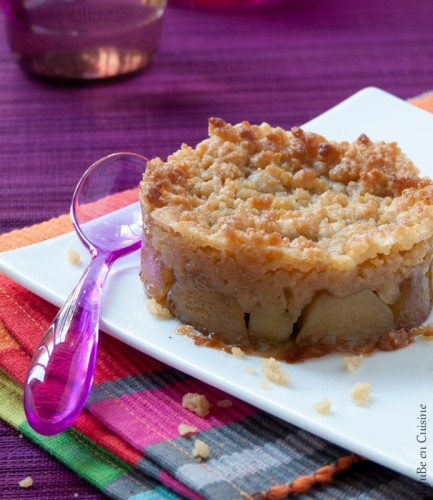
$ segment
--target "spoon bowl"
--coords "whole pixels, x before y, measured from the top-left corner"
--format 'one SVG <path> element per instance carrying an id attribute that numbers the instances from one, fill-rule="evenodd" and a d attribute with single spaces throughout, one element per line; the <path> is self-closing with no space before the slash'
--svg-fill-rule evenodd
<path id="1" fill-rule="evenodd" d="M 71 204 L 71 218 L 77 233 L 84 245 L 92 252 L 95 248 L 109 252 L 119 252 L 139 242 L 141 237 L 141 214 L 138 202 L 138 185 L 144 172 L 145 166 L 143 157 L 132 153 L 117 153 L 103 158 L 94 163 L 81 178 L 76 187 Z"/>
<path id="2" fill-rule="evenodd" d="M 73 423 L 80 413 L 89 395 L 96 365 L 100 310 L 103 289 L 111 266 L 115 260 L 138 249 L 141 244 L 141 215 L 138 200 L 138 185 L 145 170 L 147 160 L 142 156 L 131 153 L 116 153 L 103 158 L 92 165 L 84 174 L 77 185 L 71 202 L 71 220 L 80 239 L 90 252 L 91 260 L 78 283 L 50 325 L 32 359 L 24 388 L 24 408 L 30 426 L 41 435 L 52 435 L 64 431 Z"/>

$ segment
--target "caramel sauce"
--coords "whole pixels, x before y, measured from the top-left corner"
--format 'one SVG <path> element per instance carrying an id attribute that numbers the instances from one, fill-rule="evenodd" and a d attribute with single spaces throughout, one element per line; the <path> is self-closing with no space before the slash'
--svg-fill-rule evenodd
<path id="1" fill-rule="evenodd" d="M 376 351 L 393 351 L 409 345 L 417 335 L 422 335 L 426 338 L 433 338 L 433 325 L 428 325 L 406 330 L 402 329 L 384 334 L 376 341 L 369 344 L 360 345 L 354 342 L 349 342 L 309 345 L 297 345 L 295 339 L 290 339 L 283 344 L 277 345 L 261 342 L 253 342 L 249 339 L 242 339 L 231 344 L 225 342 L 215 334 L 201 331 L 191 327 L 188 331 L 178 328 L 177 333 L 184 335 L 191 339 L 195 345 L 217 349 L 230 354 L 232 347 L 239 347 L 247 354 L 263 357 L 271 357 L 289 363 L 297 363 L 313 358 L 317 358 L 335 352 L 350 353 L 355 355 L 364 354 L 370 354 Z"/>

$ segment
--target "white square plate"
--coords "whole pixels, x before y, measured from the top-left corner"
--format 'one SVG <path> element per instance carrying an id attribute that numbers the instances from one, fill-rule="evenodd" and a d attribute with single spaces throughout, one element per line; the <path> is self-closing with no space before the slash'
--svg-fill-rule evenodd
<path id="1" fill-rule="evenodd" d="M 133 347 L 287 421 L 343 447 L 415 479 L 433 483 L 433 450 L 427 449 L 432 457 L 423 458 L 423 447 L 428 447 L 420 428 L 421 405 L 425 405 L 429 417 L 433 412 L 433 342 L 419 338 L 410 346 L 395 352 L 379 352 L 367 358 L 358 372 L 351 374 L 343 369 L 342 355 L 334 354 L 285 367 L 290 374 L 291 380 L 288 387 L 271 385 L 266 390 L 259 387 L 262 380 L 260 358 L 249 356 L 240 360 L 214 349 L 196 346 L 189 340 L 174 333 L 177 321 L 156 319 L 147 312 L 146 301 L 138 275 L 140 262 L 138 252 L 116 262 L 105 291 L 101 324 L 101 329 Z M 355 140 L 362 132 L 376 140 L 396 141 L 425 175 L 433 176 L 432 144 L 433 140 L 433 116 L 378 89 L 368 87 L 304 126 L 333 140 Z M 0 270 L 31 291 L 58 306 L 63 303 L 81 275 L 84 265 L 75 266 L 67 262 L 64 252 L 70 248 L 78 250 L 86 264 L 88 256 L 75 234 L 71 233 L 35 245 L 0 254 Z M 372 399 L 369 407 L 358 407 L 351 400 L 350 389 L 357 380 L 372 383 Z M 332 411 L 327 415 L 318 415 L 312 406 L 325 397 L 331 401 Z M 427 441 L 433 438 L 433 428 L 427 420 Z M 248 375 L 245 370 L 253 366 L 257 375 Z M 421 462 L 428 462 L 425 471 Z"/>

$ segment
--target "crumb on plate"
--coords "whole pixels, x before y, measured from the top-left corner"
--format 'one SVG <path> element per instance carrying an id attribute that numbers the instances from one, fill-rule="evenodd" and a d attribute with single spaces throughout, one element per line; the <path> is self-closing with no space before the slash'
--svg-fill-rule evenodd
<path id="1" fill-rule="evenodd" d="M 148 312 L 154 316 L 155 316 L 162 319 L 168 319 L 172 317 L 172 316 L 168 308 L 165 307 L 158 303 L 154 298 L 149 298 L 146 303 Z"/>
<path id="2" fill-rule="evenodd" d="M 346 370 L 352 373 L 353 373 L 364 364 L 364 356 L 361 354 L 362 355 L 346 356 L 343 359 L 344 366 Z"/>
<path id="3" fill-rule="evenodd" d="M 68 248 L 65 253 L 65 257 L 67 261 L 71 264 L 75 265 L 79 265 L 81 261 L 81 258 L 79 252 L 71 248 Z"/>
<path id="4" fill-rule="evenodd" d="M 319 402 L 314 405 L 314 408 L 316 412 L 323 415 L 328 414 L 330 413 L 331 407 L 331 403 L 326 397 Z"/>
<path id="5" fill-rule="evenodd" d="M 426 325 L 422 325 L 415 329 L 417 334 L 422 334 L 423 338 L 427 340 L 432 340 L 433 338 L 433 323 L 429 323 Z"/>
<path id="6" fill-rule="evenodd" d="M 238 359 L 242 359 L 245 357 L 245 353 L 241 348 L 234 346 L 236 347 L 232 347 L 231 351 L 234 357 Z"/>
<path id="7" fill-rule="evenodd" d="M 192 326 L 191 325 L 181 324 L 176 328 L 175 332 L 180 335 L 182 335 L 188 338 L 192 338 L 196 337 L 201 334 Z"/>
<path id="8" fill-rule="evenodd" d="M 371 384 L 366 382 L 358 382 L 353 385 L 351 391 L 351 395 L 352 399 L 356 405 L 361 406 L 366 406 L 370 403 L 371 389 Z"/>
<path id="9" fill-rule="evenodd" d="M 262 360 L 262 372 L 266 377 L 266 378 L 275 383 L 279 385 L 288 385 L 289 379 L 289 375 L 283 368 L 281 363 L 275 359 L 271 357 L 271 358 Z"/>

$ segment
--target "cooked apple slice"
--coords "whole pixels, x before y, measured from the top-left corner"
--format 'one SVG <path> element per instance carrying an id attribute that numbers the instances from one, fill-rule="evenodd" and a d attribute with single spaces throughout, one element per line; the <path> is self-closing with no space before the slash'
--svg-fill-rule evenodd
<path id="1" fill-rule="evenodd" d="M 394 304 L 390 306 L 395 318 L 396 328 L 402 328 L 409 329 L 418 326 L 425 321 L 429 314 L 431 308 L 430 285 L 428 277 L 421 269 L 417 269 L 415 273 L 409 278 L 404 281 L 400 286 L 400 299 Z"/>
<path id="2" fill-rule="evenodd" d="M 246 327 L 244 313 L 238 303 L 234 298 L 228 297 L 214 288 L 193 277 L 186 277 L 174 283 L 169 292 L 167 298 L 167 303 L 170 310 L 179 320 L 203 331 L 210 333 L 215 333 L 224 341 L 230 343 L 240 339 L 246 335 Z"/>
<path id="3" fill-rule="evenodd" d="M 265 306 L 259 303 L 255 305 L 249 316 L 249 333 L 250 337 L 256 338 L 278 343 L 288 339 L 292 332 L 293 327 L 289 313 L 286 309 L 286 305 L 277 303 L 268 303 Z"/>
<path id="4" fill-rule="evenodd" d="M 300 344 L 332 344 L 353 341 L 360 343 L 369 342 L 394 329 L 394 318 L 390 308 L 382 302 L 373 291 L 366 289 L 343 298 L 338 298 L 326 292 L 319 292 L 304 310 L 300 319 L 301 328 L 295 340 Z"/>

